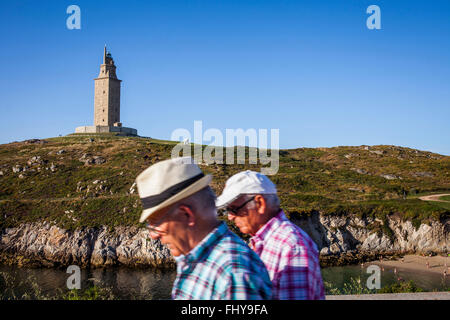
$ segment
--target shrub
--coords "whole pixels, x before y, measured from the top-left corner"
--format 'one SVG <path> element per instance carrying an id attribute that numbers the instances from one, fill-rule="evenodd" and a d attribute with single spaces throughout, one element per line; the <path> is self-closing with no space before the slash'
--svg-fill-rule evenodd
<path id="1" fill-rule="evenodd" d="M 412 280 L 408 282 L 403 282 L 395 283 L 385 287 L 381 288 L 377 293 L 406 293 L 421 292 L 425 291 L 421 288 L 416 286 L 416 285 Z"/>
<path id="2" fill-rule="evenodd" d="M 355 278 L 351 277 L 349 282 L 344 283 L 344 285 L 342 289 L 337 288 L 332 285 L 332 284 L 328 282 L 324 282 L 324 284 L 327 294 L 334 295 L 345 295 L 368 294 L 372 294 L 376 293 L 376 289 L 368 289 L 365 285 L 364 281 L 361 280 L 361 277 Z"/>

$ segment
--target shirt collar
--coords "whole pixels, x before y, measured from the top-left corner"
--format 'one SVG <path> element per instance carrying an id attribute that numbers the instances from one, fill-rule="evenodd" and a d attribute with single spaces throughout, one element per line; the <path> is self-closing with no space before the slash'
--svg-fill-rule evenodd
<path id="1" fill-rule="evenodd" d="M 278 214 L 270 219 L 265 225 L 261 227 L 251 239 L 252 242 L 260 240 L 264 240 L 266 237 L 270 236 L 271 233 L 279 227 L 282 222 L 283 221 L 288 219 L 285 215 L 283 210 L 280 210 Z"/>
<path id="2" fill-rule="evenodd" d="M 221 222 L 218 227 L 212 230 L 207 236 L 202 239 L 202 241 L 197 244 L 197 246 L 192 249 L 188 254 L 175 257 L 176 264 L 183 263 L 192 263 L 196 261 L 199 261 L 209 248 L 210 248 L 227 232 L 228 228 L 225 222 Z"/>

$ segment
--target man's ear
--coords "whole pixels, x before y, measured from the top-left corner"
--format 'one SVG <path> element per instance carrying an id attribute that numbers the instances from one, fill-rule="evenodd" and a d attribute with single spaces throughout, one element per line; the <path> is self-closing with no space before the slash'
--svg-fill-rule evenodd
<path id="1" fill-rule="evenodd" d="M 183 221 L 187 223 L 188 226 L 194 226 L 196 221 L 196 218 L 194 213 L 190 207 L 186 205 L 180 205 L 179 210 L 181 211 L 182 219 Z"/>
<path id="2" fill-rule="evenodd" d="M 261 195 L 256 195 L 254 200 L 257 205 L 257 210 L 258 214 L 264 214 L 266 210 L 266 202 L 263 196 Z"/>

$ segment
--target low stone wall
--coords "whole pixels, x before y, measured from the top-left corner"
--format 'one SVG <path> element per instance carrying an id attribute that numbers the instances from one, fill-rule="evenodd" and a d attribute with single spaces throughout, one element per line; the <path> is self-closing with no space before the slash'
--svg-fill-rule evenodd
<path id="1" fill-rule="evenodd" d="M 403 293 L 381 294 L 373 294 L 351 295 L 327 295 L 325 300 L 450 300 L 450 292 L 421 292 L 419 293 Z"/>

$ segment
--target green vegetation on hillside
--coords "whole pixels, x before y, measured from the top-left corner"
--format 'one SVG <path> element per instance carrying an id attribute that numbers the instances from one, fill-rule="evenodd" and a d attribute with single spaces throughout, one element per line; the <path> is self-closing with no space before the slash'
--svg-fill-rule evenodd
<path id="1" fill-rule="evenodd" d="M 0 145 L 0 228 L 14 226 L 21 223 L 46 220 L 70 229 L 88 226 L 107 225 L 111 227 L 122 225 L 137 225 L 139 216 L 142 209 L 134 182 L 137 175 L 151 164 L 170 158 L 175 142 L 136 137 L 123 137 L 111 135 L 72 135 L 44 140 L 17 142 Z M 396 146 L 356 146 L 358 147 L 308 148 L 280 150 L 280 167 L 278 173 L 270 177 L 277 185 L 283 208 L 291 215 L 307 215 L 317 211 L 324 214 L 371 216 L 384 221 L 387 215 L 397 215 L 405 219 L 410 219 L 416 227 L 426 221 L 447 219 L 450 212 L 450 202 L 427 202 L 416 199 L 421 194 L 444 192 L 450 190 L 450 157 Z M 260 171 L 260 165 L 249 164 L 247 155 L 247 163 L 230 165 L 199 163 L 203 171 L 214 176 L 212 187 L 219 195 L 227 178 L 240 171 L 248 169 Z M 389 234 L 389 229 L 382 223 L 373 230 Z"/>

